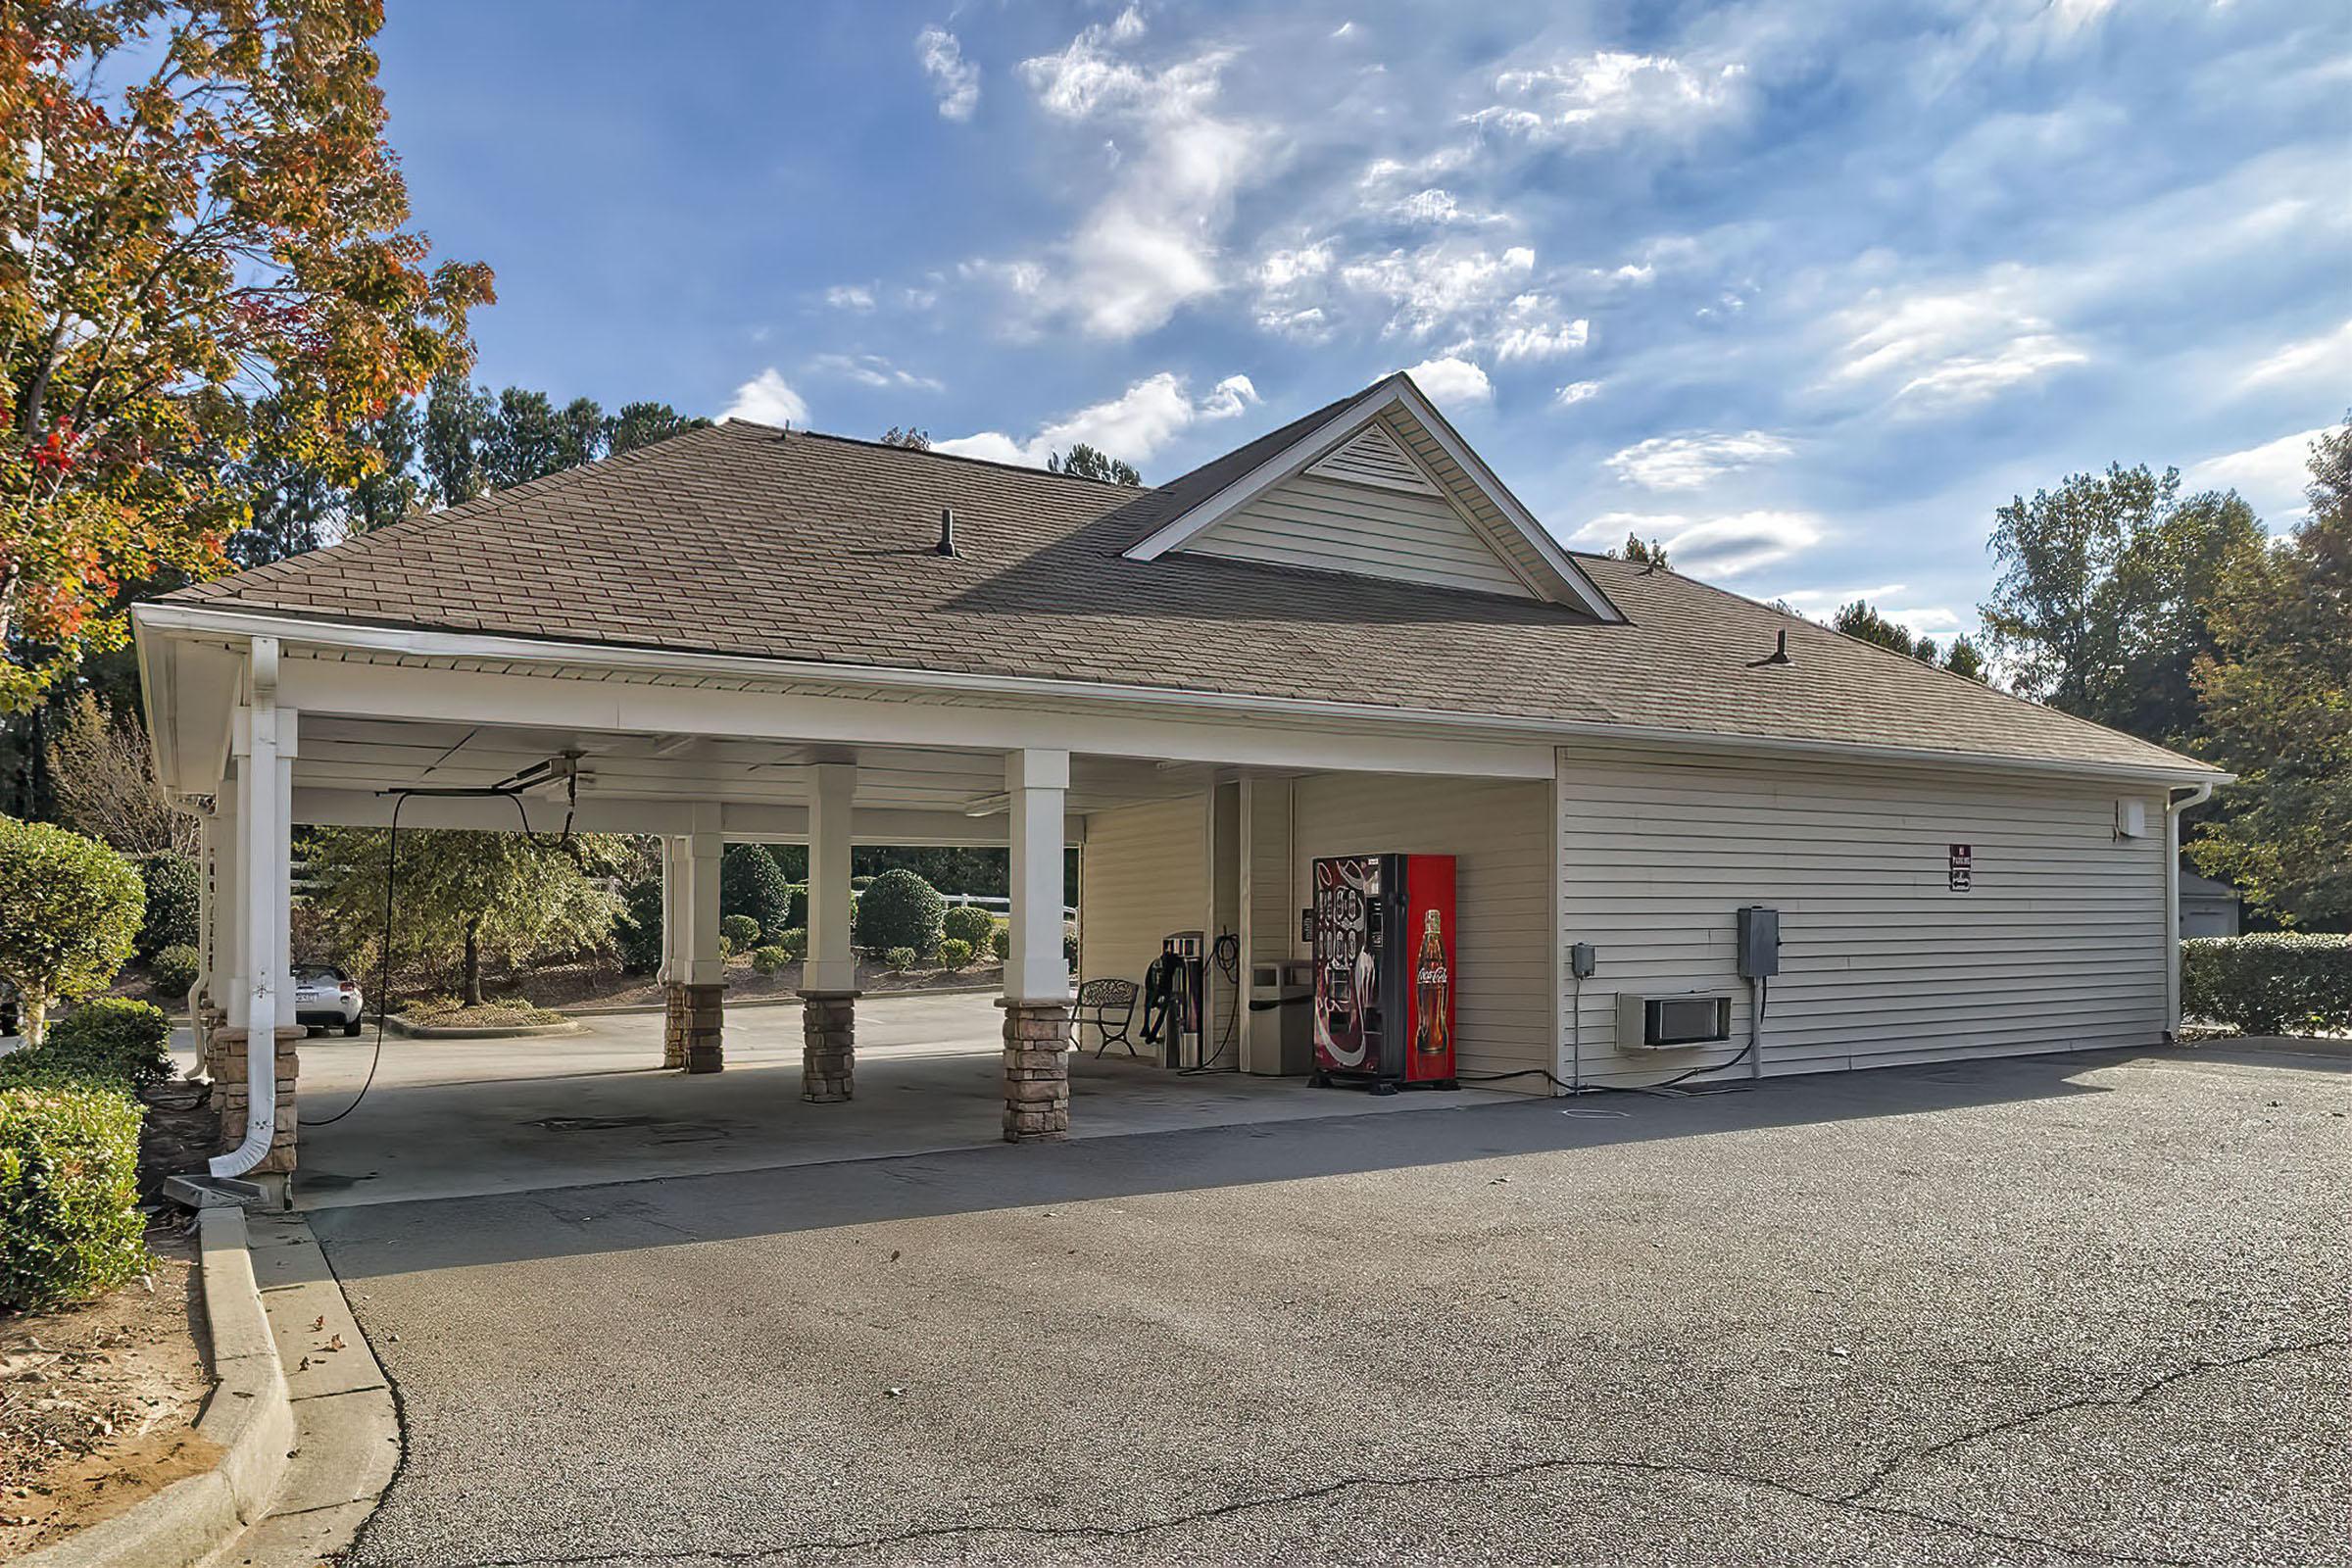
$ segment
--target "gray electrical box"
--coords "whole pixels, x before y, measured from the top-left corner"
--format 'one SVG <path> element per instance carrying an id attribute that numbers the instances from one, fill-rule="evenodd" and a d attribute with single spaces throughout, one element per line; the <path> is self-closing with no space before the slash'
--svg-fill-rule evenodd
<path id="1" fill-rule="evenodd" d="M 1579 979 L 1593 977 L 1596 966 L 1596 950 L 1592 944 L 1579 942 L 1570 947 L 1570 966 L 1572 975 Z"/>
<path id="2" fill-rule="evenodd" d="M 1741 978 L 1773 978 L 1780 973 L 1779 910 L 1765 906 L 1741 906 L 1736 911 L 1737 925 L 1738 972 Z"/>

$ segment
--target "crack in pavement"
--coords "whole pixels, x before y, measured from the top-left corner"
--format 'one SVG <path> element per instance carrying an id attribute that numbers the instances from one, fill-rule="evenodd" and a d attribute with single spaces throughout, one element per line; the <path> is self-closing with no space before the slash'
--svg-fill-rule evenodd
<path id="1" fill-rule="evenodd" d="M 2201 1360 L 2156 1378 L 2127 1396 L 2083 1396 L 1984 1426 L 1919 1449 L 1902 1452 L 1882 1466 L 1864 1486 L 1833 1498 L 1841 1503 L 1859 1503 L 1888 1486 L 1900 1470 L 1964 1446 L 2028 1427 L 2050 1417 L 2086 1408 L 2131 1408 L 2180 1382 L 2216 1372 L 2235 1370 L 2275 1359 L 2319 1349 L 2352 1348 L 2352 1339 L 2325 1338 L 2270 1348 L 2241 1356 L 2219 1360 Z"/>
<path id="2" fill-rule="evenodd" d="M 2200 1568 L 2193 1560 L 2112 1552 L 1989 1528 L 1921 1510 L 1870 1503 L 1814 1492 L 1778 1480 L 1709 1466 L 1654 1461 L 1562 1457 L 1480 1470 L 1427 1473 L 1397 1477 L 1349 1477 L 1285 1494 L 1219 1504 L 1182 1514 L 1124 1526 L 978 1523 L 926 1527 L 875 1537 L 790 1542 L 753 1548 L 602 1552 L 474 1560 L 463 1568 L 579 1568 L 583 1565 L 700 1561 L 751 1563 L 801 1553 L 834 1553 L 880 1548 L 950 1537 L 1000 1534 L 1035 1539 L 1125 1540 L 1242 1513 L 1316 1500 L 1366 1486 L 1394 1491 L 1422 1486 L 1468 1485 L 1516 1479 L 1548 1471 L 1575 1470 L 1686 1476 L 1755 1488 L 1822 1505 L 1951 1529 L 1989 1543 L 2035 1547 L 2097 1562 L 2154 1565 L 2158 1568 Z"/>

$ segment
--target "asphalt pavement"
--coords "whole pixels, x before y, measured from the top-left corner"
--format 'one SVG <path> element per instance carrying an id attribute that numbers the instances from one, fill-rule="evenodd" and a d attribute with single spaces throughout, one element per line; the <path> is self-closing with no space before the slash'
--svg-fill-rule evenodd
<path id="1" fill-rule="evenodd" d="M 356 1548 L 359 1565 L 1089 1563 L 2340 1564 L 2351 1534 L 2352 1063 L 2341 1046 L 2045 1057 L 1769 1082 L 1760 1092 L 1689 1099 L 1624 1095 L 1155 1134 L 323 1211 L 313 1222 L 400 1397 L 404 1465 Z"/>

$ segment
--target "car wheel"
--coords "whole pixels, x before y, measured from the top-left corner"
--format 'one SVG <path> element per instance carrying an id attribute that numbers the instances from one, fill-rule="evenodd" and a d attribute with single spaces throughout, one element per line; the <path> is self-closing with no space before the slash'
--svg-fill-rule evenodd
<path id="1" fill-rule="evenodd" d="M 363 1028 L 363 1021 L 355 1018 L 346 1022 L 343 1026 L 343 1033 L 346 1038 L 355 1038 L 361 1035 Z"/>

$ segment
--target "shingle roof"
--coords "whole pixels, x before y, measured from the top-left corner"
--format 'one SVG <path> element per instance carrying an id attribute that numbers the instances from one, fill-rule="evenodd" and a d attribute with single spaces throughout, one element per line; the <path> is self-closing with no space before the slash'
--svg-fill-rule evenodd
<path id="1" fill-rule="evenodd" d="M 175 602 L 381 625 L 970 673 L 1035 676 L 1626 726 L 1705 735 L 1852 744 L 2175 770 L 2203 764 L 2090 723 L 1999 693 L 1690 578 L 1585 554 L 1576 561 L 1630 620 L 1611 624 L 1560 605 L 1181 554 L 1137 564 L 1120 551 L 1346 406 L 1346 399 L 1147 493 L 988 462 L 734 421 L 169 595 Z M 958 557 L 933 555 L 941 507 L 956 509 Z M 1790 662 L 1758 665 L 1786 630 Z"/>

